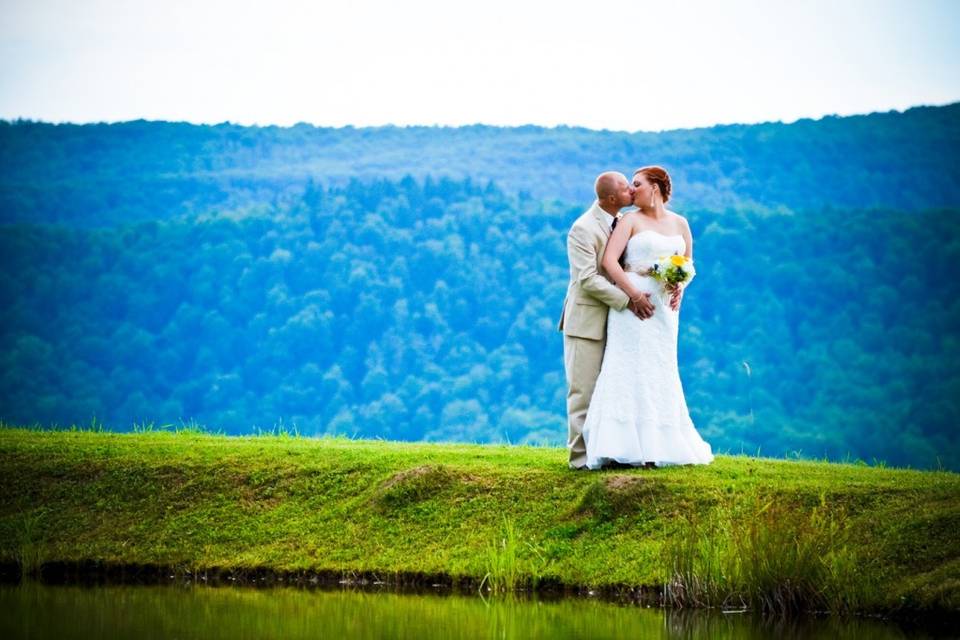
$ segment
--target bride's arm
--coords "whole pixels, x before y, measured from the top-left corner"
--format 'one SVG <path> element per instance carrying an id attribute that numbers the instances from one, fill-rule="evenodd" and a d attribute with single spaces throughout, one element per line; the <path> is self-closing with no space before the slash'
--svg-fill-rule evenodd
<path id="1" fill-rule="evenodd" d="M 685 218 L 681 217 L 682 227 L 682 233 L 686 248 L 685 255 L 687 258 L 692 259 L 693 241 L 692 234 L 688 223 Z"/>
<path id="2" fill-rule="evenodd" d="M 625 272 L 619 263 L 619 259 L 626 247 L 627 243 L 633 232 L 633 224 L 636 218 L 632 215 L 628 214 L 623 216 L 611 235 L 606 245 L 602 259 L 602 265 L 604 269 L 619 287 L 633 300 L 640 298 L 643 294 L 635 288 L 627 277 Z"/>
<path id="3" fill-rule="evenodd" d="M 681 226 L 682 224 L 681 232 L 686 248 L 684 256 L 692 260 L 692 252 L 693 244 L 692 233 L 686 219 L 680 216 Z M 670 302 L 671 308 L 675 311 L 679 310 L 680 303 L 683 297 L 684 290 L 687 286 L 678 286 L 672 294 Z"/>

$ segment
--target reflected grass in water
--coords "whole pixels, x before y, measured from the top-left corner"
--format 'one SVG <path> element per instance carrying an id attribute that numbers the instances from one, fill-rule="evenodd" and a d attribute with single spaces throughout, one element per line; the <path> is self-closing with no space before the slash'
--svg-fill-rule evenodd
<path id="1" fill-rule="evenodd" d="M 491 598 L 340 591 L 319 591 L 285 588 L 274 589 L 138 586 L 79 587 L 26 584 L 0 587 L 0 634 L 6 638 L 230 638 L 400 638 L 551 638 L 711 638 L 736 640 L 760 638 L 869 638 L 881 640 L 909 637 L 897 627 L 870 620 L 807 619 L 770 621 L 745 615 L 728 615 L 699 611 L 679 612 L 617 605 L 590 599 L 564 599 L 553 601 L 502 596 Z"/>

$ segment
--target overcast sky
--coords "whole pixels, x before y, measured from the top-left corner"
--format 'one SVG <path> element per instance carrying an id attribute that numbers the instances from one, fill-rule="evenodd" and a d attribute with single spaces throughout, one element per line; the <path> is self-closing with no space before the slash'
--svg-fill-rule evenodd
<path id="1" fill-rule="evenodd" d="M 323 125 L 437 124 L 572 125 L 633 131 L 817 117 L 951 103 L 960 99 L 960 0 L 694 1 L 583 2 L 504 0 L 461 2 L 454 0 L 223 1 L 185 0 L 0 0 L 0 117 L 79 122 L 144 119 L 289 125 L 300 121 Z"/>

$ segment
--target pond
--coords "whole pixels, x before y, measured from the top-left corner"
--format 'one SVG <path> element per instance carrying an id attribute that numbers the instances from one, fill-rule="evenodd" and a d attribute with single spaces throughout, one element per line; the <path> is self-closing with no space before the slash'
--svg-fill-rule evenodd
<path id="1" fill-rule="evenodd" d="M 674 611 L 617 604 L 590 598 L 549 599 L 384 592 L 290 588 L 113 585 L 103 586 L 52 585 L 29 582 L 0 586 L 0 638 L 138 638 L 203 638 L 207 639 L 282 638 L 430 639 L 435 638 L 540 638 L 554 640 L 568 638 L 709 638 L 713 639 L 798 638 L 868 638 L 876 640 L 937 637 L 943 634 L 876 620 L 808 617 L 787 622 L 762 619 L 753 615 L 697 611 Z"/>

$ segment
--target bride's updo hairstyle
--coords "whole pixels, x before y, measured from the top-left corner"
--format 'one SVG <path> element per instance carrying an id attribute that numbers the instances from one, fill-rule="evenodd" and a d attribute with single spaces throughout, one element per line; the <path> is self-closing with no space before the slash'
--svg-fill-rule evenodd
<path id="1" fill-rule="evenodd" d="M 651 183 L 658 185 L 664 204 L 668 203 L 671 193 L 672 186 L 670 176 L 662 167 L 654 165 L 643 167 L 637 170 L 634 175 L 642 173 Z"/>

